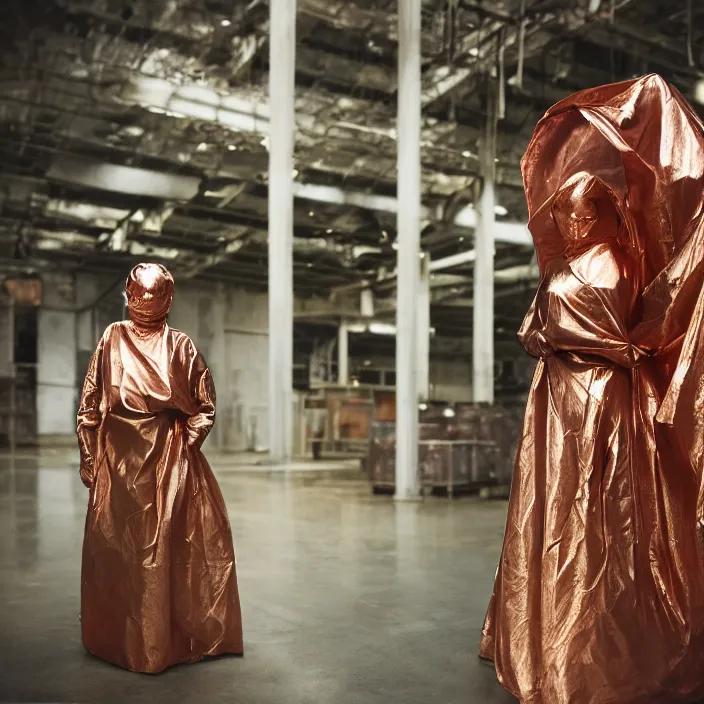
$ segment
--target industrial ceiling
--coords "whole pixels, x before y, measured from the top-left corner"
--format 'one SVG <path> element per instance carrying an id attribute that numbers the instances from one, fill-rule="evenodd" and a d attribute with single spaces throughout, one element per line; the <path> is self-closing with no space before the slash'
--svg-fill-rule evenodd
<path id="1" fill-rule="evenodd" d="M 3 0 L 0 18 L 0 271 L 56 269 L 121 272 L 137 259 L 163 260 L 178 276 L 225 281 L 264 289 L 267 279 L 268 2 L 258 0 Z M 488 76 L 499 85 L 501 113 L 497 145 L 497 329 L 511 335 L 525 310 L 535 275 L 518 163 L 538 118 L 552 103 L 583 87 L 657 71 L 676 84 L 699 110 L 704 100 L 704 7 L 694 0 L 425 0 L 423 7 L 423 93 L 422 152 L 424 211 L 422 246 L 434 261 L 449 261 L 433 278 L 433 326 L 450 334 L 465 334 L 471 326 L 472 257 L 447 258 L 471 251 L 479 170 L 477 143 L 484 125 Z M 379 288 L 379 297 L 392 295 L 396 232 L 396 0 L 298 0 L 296 106 L 294 279 L 297 295 L 322 298 L 365 282 Z"/>

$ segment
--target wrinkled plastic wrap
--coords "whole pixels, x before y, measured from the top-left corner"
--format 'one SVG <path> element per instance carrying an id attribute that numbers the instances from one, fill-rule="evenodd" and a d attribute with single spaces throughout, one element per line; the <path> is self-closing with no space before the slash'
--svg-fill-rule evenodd
<path id="1" fill-rule="evenodd" d="M 533 704 L 642 704 L 694 702 L 704 697 L 704 561 L 699 523 L 702 516 L 701 480 L 704 433 L 704 225 L 704 127 L 680 94 L 657 75 L 585 91 L 554 106 L 538 125 L 522 164 L 532 232 L 543 278 L 519 335 L 528 353 L 540 359 L 530 393 L 514 474 L 503 550 L 481 643 L 481 656 L 493 660 L 500 680 L 522 702 Z"/>
<path id="2" fill-rule="evenodd" d="M 81 597 L 81 621 L 84 646 L 93 654 L 129 670 L 154 673 L 177 663 L 193 662 L 206 656 L 243 653 L 241 618 L 233 546 L 226 508 L 214 476 L 200 448 L 215 420 L 215 392 L 209 369 L 187 335 L 167 327 L 166 320 L 173 296 L 173 281 L 167 270 L 156 265 L 140 265 L 133 270 L 126 288 L 131 321 L 108 327 L 91 361 L 84 386 L 78 418 L 78 434 L 81 457 L 81 478 L 90 491 L 83 549 Z"/>

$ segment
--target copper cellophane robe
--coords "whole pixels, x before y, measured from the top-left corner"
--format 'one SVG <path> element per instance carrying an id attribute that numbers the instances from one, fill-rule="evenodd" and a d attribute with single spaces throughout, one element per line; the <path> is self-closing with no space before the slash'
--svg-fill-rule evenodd
<path id="1" fill-rule="evenodd" d="M 704 128 L 680 94 L 657 75 L 582 92 L 553 107 L 539 124 L 522 163 L 530 220 L 542 275 L 535 300 L 519 334 L 528 353 L 540 359 L 530 393 L 512 487 L 503 549 L 481 642 L 480 655 L 494 662 L 500 682 L 522 702 L 533 704 L 638 704 L 694 702 L 704 698 L 704 558 L 699 523 L 704 515 L 701 487 L 704 435 Z"/>
<path id="2" fill-rule="evenodd" d="M 176 663 L 192 662 L 211 655 L 243 653 L 241 620 L 233 546 L 225 505 L 211 469 L 199 448 L 215 421 L 215 392 L 209 370 L 188 336 L 167 326 L 164 319 L 171 299 L 157 308 L 156 321 L 149 309 L 150 298 L 147 285 L 147 300 L 141 311 L 130 304 L 131 321 L 112 325 L 104 333 L 88 369 L 78 417 L 82 480 L 91 488 L 83 548 L 81 610 L 83 643 L 91 653 L 129 670 L 156 673 Z M 141 274 L 147 273 L 147 284 L 155 279 L 151 265 L 133 271 L 131 303 L 139 304 Z"/>

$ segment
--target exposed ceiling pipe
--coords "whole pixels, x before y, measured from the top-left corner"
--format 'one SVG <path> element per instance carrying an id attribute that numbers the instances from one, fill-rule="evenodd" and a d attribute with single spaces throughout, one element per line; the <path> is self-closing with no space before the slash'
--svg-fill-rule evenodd
<path id="1" fill-rule="evenodd" d="M 495 272 L 495 279 L 497 283 L 533 282 L 540 280 L 540 273 L 536 263 L 529 263 L 531 264 L 506 268 Z"/>
<path id="2" fill-rule="evenodd" d="M 474 249 L 463 252 L 440 259 L 432 260 L 430 264 L 430 271 L 434 272 L 452 268 L 474 262 L 476 258 L 476 251 Z"/>
<path id="3" fill-rule="evenodd" d="M 78 222 L 91 222 L 97 227 L 108 229 L 114 229 L 121 222 L 131 214 L 129 210 L 57 199 L 49 199 L 44 204 L 39 204 L 45 216 L 49 218 L 53 217 Z"/>

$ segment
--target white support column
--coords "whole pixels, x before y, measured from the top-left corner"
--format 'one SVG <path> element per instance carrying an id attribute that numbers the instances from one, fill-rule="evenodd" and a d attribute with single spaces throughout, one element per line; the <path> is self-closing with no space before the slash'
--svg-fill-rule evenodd
<path id="1" fill-rule="evenodd" d="M 417 351 L 418 359 L 417 363 L 418 401 L 426 401 L 429 397 L 429 391 L 430 381 L 429 377 L 430 335 L 430 257 L 429 253 L 424 253 L 420 261 L 420 280 L 417 310 L 418 314 L 417 329 Z"/>
<path id="2" fill-rule="evenodd" d="M 395 496 L 397 500 L 416 500 L 419 496 L 418 465 L 418 416 L 417 341 L 419 277 L 419 264 L 421 205 L 420 125 L 421 121 L 421 0 L 398 0 L 399 49 L 398 54 L 398 170 L 397 193 L 399 207 L 397 215 L 398 249 L 396 368 L 396 457 Z"/>
<path id="3" fill-rule="evenodd" d="M 269 139 L 269 194 L 268 201 L 269 223 L 268 263 L 269 286 L 269 449 L 272 459 L 277 462 L 288 462 L 292 456 L 293 354 L 293 160 L 295 125 L 294 99 L 295 83 L 295 44 L 296 0 L 270 0 L 270 53 L 269 100 L 271 115 Z"/>
<path id="4" fill-rule="evenodd" d="M 343 320 L 340 323 L 338 331 L 338 385 L 345 386 L 349 384 L 349 332 L 347 322 Z"/>
<path id="5" fill-rule="evenodd" d="M 495 98 L 493 82 L 489 88 L 489 96 L 487 102 L 487 119 L 486 130 L 482 140 L 480 157 L 483 182 L 479 208 L 479 219 L 475 234 L 475 247 L 476 255 L 474 275 L 473 336 L 473 398 L 475 402 L 494 403 L 494 265 L 495 183 Z"/>

